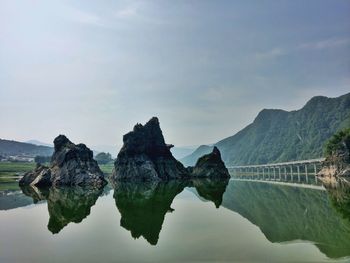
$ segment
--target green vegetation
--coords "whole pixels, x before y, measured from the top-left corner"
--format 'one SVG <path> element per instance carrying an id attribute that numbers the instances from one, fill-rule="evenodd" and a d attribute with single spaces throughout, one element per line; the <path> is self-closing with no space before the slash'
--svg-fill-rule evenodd
<path id="1" fill-rule="evenodd" d="M 30 171 L 34 169 L 36 164 L 35 163 L 13 162 L 0 162 L 0 191 L 7 190 L 18 190 L 19 188 L 17 180 L 18 180 L 19 176 L 20 175 L 26 172 Z"/>
<path id="2" fill-rule="evenodd" d="M 11 173 L 11 174 L 27 172 L 32 170 L 35 168 L 36 164 L 32 162 L 0 162 L 0 174 L 7 173 Z"/>
<path id="3" fill-rule="evenodd" d="M 350 93 L 336 98 L 330 98 L 318 96 L 313 98 L 300 110 L 287 112 L 287 111 L 271 109 L 265 109 L 261 111 L 252 123 L 236 134 L 220 141 L 215 144 L 221 152 L 223 159 L 227 165 L 259 164 L 316 158 L 323 156 L 323 145 L 333 134 L 342 129 L 350 127 Z M 194 165 L 198 158 L 197 156 L 191 155 L 181 160 L 185 165 Z"/>
<path id="4" fill-rule="evenodd" d="M 113 163 L 109 163 L 107 164 L 100 164 L 99 166 L 103 173 L 108 175 L 111 174 L 113 169 L 114 165 Z"/>
<path id="5" fill-rule="evenodd" d="M 346 149 L 345 150 L 346 144 L 350 149 L 350 128 L 346 128 L 348 129 L 341 130 L 333 135 L 326 143 L 325 145 L 325 149 L 324 151 L 326 156 L 330 156 L 331 155 L 335 152 L 340 151 L 345 151 Z M 345 142 L 345 146 L 344 144 Z"/>
<path id="6" fill-rule="evenodd" d="M 110 153 L 101 152 L 97 154 L 94 158 L 97 162 L 99 164 L 107 164 L 113 161 L 112 157 Z"/>

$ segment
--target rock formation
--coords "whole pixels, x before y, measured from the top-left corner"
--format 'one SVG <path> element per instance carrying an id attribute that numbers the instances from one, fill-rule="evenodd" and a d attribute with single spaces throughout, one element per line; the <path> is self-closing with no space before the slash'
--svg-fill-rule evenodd
<path id="1" fill-rule="evenodd" d="M 157 118 L 155 116 L 144 125 L 139 124 L 135 125 L 133 131 L 130 132 L 123 136 L 123 146 L 118 155 L 114 165 L 114 169 L 110 179 L 114 180 L 139 180 L 143 181 L 152 180 L 161 180 L 183 178 L 188 177 L 188 173 L 184 166 L 171 155 L 170 148 L 174 146 L 166 144 Z"/>
<path id="2" fill-rule="evenodd" d="M 70 141 L 65 135 L 60 135 L 54 139 L 54 152 L 51 161 L 50 168 L 39 164 L 34 171 L 25 174 L 19 182 L 20 185 L 32 185 L 38 187 L 56 185 L 102 185 L 106 184 L 104 176 L 97 163 L 93 158 L 93 152 L 83 144 L 78 144 L 76 145 Z"/>
<path id="3" fill-rule="evenodd" d="M 322 169 L 317 175 L 320 180 L 328 187 L 332 186 L 336 187 L 339 181 L 341 181 L 350 185 L 350 130 L 344 130 L 346 131 L 341 131 L 336 134 L 330 139 L 326 145 L 326 152 L 327 156 L 325 160 L 322 164 Z"/>
<path id="4" fill-rule="evenodd" d="M 217 147 L 214 147 L 212 152 L 203 156 L 199 158 L 194 168 L 188 168 L 191 173 L 192 177 L 218 178 L 228 178 L 231 176 L 230 175 L 223 161 L 222 161 L 220 152 Z"/>

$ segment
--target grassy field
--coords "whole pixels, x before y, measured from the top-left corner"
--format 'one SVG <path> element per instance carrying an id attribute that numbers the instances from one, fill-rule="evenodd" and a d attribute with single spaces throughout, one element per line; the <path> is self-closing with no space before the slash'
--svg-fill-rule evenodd
<path id="1" fill-rule="evenodd" d="M 5 173 L 22 173 L 27 172 L 34 169 L 36 165 L 35 163 L 9 162 L 0 162 L 0 174 Z"/>
<path id="2" fill-rule="evenodd" d="M 107 174 L 108 175 L 112 173 L 113 167 L 114 166 L 113 163 L 111 163 L 102 165 L 100 164 L 99 166 L 103 173 Z"/>
<path id="3" fill-rule="evenodd" d="M 34 169 L 36 164 L 34 163 L 11 162 L 0 162 L 0 191 L 5 190 L 14 190 L 19 189 L 18 182 L 19 176 L 20 176 L 24 173 L 30 171 Z"/>

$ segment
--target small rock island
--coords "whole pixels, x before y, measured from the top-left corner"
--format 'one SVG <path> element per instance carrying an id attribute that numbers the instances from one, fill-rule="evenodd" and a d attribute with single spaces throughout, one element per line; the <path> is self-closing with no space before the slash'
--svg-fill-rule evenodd
<path id="1" fill-rule="evenodd" d="M 160 127 L 158 118 L 154 117 L 144 125 L 140 124 L 136 124 L 131 132 L 128 133 L 123 136 L 123 146 L 119 153 L 115 162 L 113 172 L 111 176 L 111 180 L 139 180 L 143 181 L 152 180 L 178 179 L 188 177 L 188 173 L 185 167 L 173 157 L 170 149 L 173 145 L 166 144 Z"/>
<path id="2" fill-rule="evenodd" d="M 114 165 L 114 169 L 110 179 L 116 181 L 139 180 L 143 181 L 154 180 L 182 179 L 199 178 L 229 178 L 230 176 L 227 169 L 222 161 L 220 152 L 218 148 L 214 147 L 213 152 L 200 158 L 194 168 L 190 167 L 186 168 L 172 156 L 170 149 L 173 145 L 166 144 L 160 127 L 158 118 L 154 117 L 144 125 L 136 124 L 131 132 L 127 133 L 123 138 L 123 146 L 118 155 Z"/>
<path id="3" fill-rule="evenodd" d="M 65 135 L 60 135 L 54 139 L 54 152 L 52 156 L 50 167 L 47 167 L 39 164 L 34 171 L 29 172 L 24 175 L 19 182 L 20 186 L 28 185 L 40 187 L 48 186 L 73 185 L 85 186 L 87 185 L 102 186 L 107 183 L 102 172 L 97 163 L 93 158 L 93 152 L 84 144 L 73 144 Z"/>
<path id="4" fill-rule="evenodd" d="M 192 172 L 191 174 L 193 177 L 216 178 L 229 178 L 230 176 L 227 168 L 222 160 L 220 151 L 219 150 L 215 145 L 211 153 L 204 155 L 198 159 L 197 163 L 193 169 L 189 168 Z"/>

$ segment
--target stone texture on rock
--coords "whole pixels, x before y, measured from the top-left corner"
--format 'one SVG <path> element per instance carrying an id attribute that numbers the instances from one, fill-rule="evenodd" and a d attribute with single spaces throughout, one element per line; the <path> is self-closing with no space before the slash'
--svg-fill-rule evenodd
<path id="1" fill-rule="evenodd" d="M 200 177 L 221 178 L 228 178 L 231 176 L 230 175 L 223 161 L 222 161 L 220 152 L 217 147 L 214 147 L 212 152 L 203 156 L 199 158 L 195 166 L 195 167 L 189 169 L 192 173 L 190 174 L 194 177 Z"/>
<path id="2" fill-rule="evenodd" d="M 184 166 L 172 156 L 170 149 L 173 145 L 166 144 L 161 130 L 159 124 L 158 118 L 154 117 L 144 125 L 139 124 L 135 125 L 133 131 L 130 132 L 123 136 L 123 146 L 118 155 L 114 165 L 114 169 L 110 179 L 115 180 L 139 180 L 143 181 L 152 180 L 162 180 L 188 177 L 188 173 Z"/>
<path id="3" fill-rule="evenodd" d="M 70 141 L 65 135 L 59 135 L 54 141 L 55 150 L 51 160 L 50 168 L 40 165 L 33 171 L 25 174 L 18 184 L 23 185 L 46 186 L 54 185 L 102 185 L 106 184 L 104 176 L 97 163 L 93 158 L 93 152 L 83 144 L 78 144 L 76 145 Z"/>

